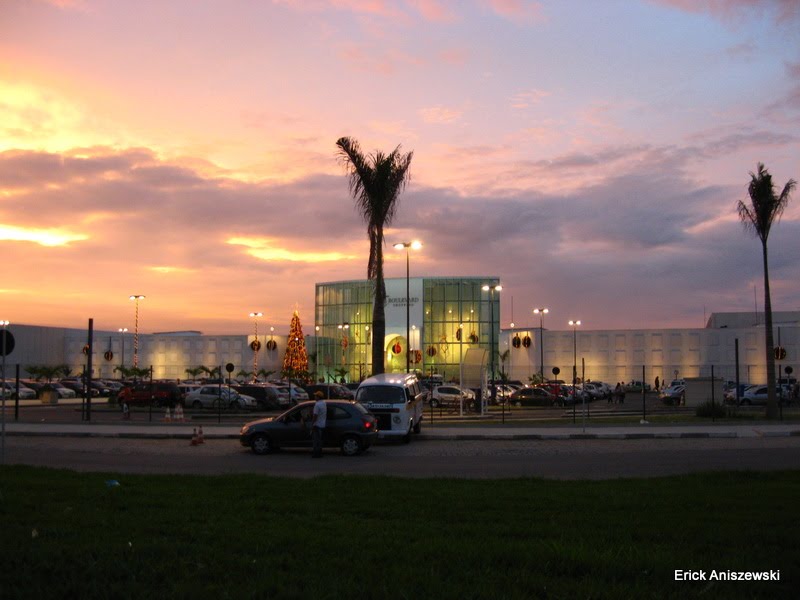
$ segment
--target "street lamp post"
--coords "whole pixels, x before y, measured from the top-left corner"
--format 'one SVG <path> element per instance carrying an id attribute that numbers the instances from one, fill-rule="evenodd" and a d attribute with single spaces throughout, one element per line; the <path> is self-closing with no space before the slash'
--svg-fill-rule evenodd
<path id="1" fill-rule="evenodd" d="M 349 344 L 348 333 L 350 326 L 349 322 L 343 322 L 337 326 L 341 333 L 340 344 L 342 349 L 342 353 L 341 358 L 342 369 L 344 369 L 345 363 L 345 358 L 346 350 Z"/>
<path id="2" fill-rule="evenodd" d="M 258 353 L 260 349 L 260 344 L 258 338 L 258 327 L 257 329 L 258 318 L 263 316 L 263 312 L 251 312 L 248 316 L 254 319 L 254 341 L 252 347 L 254 353 L 253 362 L 253 380 L 256 381 L 258 376 Z"/>
<path id="3" fill-rule="evenodd" d="M 421 249 L 422 243 L 416 240 L 409 242 L 402 242 L 394 244 L 394 249 L 406 249 L 406 267 L 407 265 L 406 282 L 406 323 L 407 327 L 406 336 L 406 372 L 410 372 L 410 313 L 410 266 L 409 249 Z"/>
<path id="4" fill-rule="evenodd" d="M 119 328 L 118 331 L 121 335 L 121 353 L 120 366 L 124 371 L 125 365 L 125 333 L 129 330 L 126 328 Z M 120 374 L 124 377 L 123 373 Z"/>
<path id="5" fill-rule="evenodd" d="M 496 352 L 494 334 L 494 296 L 496 291 L 499 292 L 502 290 L 502 286 L 498 284 L 492 285 L 487 284 L 481 288 L 485 291 L 489 291 L 490 295 L 490 351 L 491 385 L 491 400 L 493 404 L 496 400 L 495 366 L 495 356 Z"/>
<path id="6" fill-rule="evenodd" d="M 139 307 L 139 301 L 145 298 L 145 296 L 140 294 L 130 295 L 129 299 L 135 301 L 135 319 L 134 340 L 134 344 L 133 365 L 134 369 L 138 368 L 138 329 Z"/>
<path id="7" fill-rule="evenodd" d="M 577 368 L 577 327 L 581 325 L 581 320 L 571 320 L 567 323 L 573 328 L 573 351 L 574 356 L 573 367 L 573 376 L 572 380 L 573 396 L 572 400 L 573 402 L 573 417 L 574 415 L 574 410 L 576 403 L 576 390 Z"/>
<path id="8" fill-rule="evenodd" d="M 549 308 L 536 308 L 532 310 L 534 314 L 539 314 L 540 318 L 540 336 L 539 340 L 540 350 L 540 373 L 541 383 L 544 383 L 544 377 L 543 354 L 543 315 L 549 313 Z"/>
<path id="9" fill-rule="evenodd" d="M 2 394 L 2 432 L 0 435 L 2 438 L 2 451 L 0 451 L 0 455 L 2 458 L 2 465 L 5 461 L 5 428 L 6 382 L 6 354 L 7 348 L 6 344 L 7 328 L 10 323 L 8 320 L 0 320 L 0 326 L 2 326 L 2 389 L 0 390 L 0 394 Z"/>

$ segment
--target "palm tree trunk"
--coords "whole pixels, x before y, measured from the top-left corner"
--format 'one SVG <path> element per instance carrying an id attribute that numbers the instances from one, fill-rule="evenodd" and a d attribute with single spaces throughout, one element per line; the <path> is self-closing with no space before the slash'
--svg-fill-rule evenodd
<path id="1" fill-rule="evenodd" d="M 766 349 L 767 380 L 768 396 L 766 411 L 767 418 L 778 418 L 778 410 L 776 392 L 775 363 L 774 350 L 773 324 L 768 270 L 768 254 L 766 241 L 762 241 L 764 280 L 764 289 L 765 299 L 764 303 L 765 311 L 765 327 Z"/>
<path id="2" fill-rule="evenodd" d="M 376 266 L 375 287 L 372 323 L 372 374 L 377 375 L 385 372 L 384 343 L 386 329 L 385 308 L 386 291 L 385 287 L 383 267 L 383 232 L 382 227 L 378 227 L 376 233 Z"/>

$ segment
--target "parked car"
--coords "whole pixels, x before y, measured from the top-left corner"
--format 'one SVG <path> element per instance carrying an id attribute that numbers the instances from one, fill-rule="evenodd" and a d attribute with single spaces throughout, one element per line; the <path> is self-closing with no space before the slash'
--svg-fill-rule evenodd
<path id="1" fill-rule="evenodd" d="M 525 388 L 515 391 L 509 398 L 509 402 L 518 406 L 555 406 L 564 404 L 564 398 L 556 395 L 545 389 L 540 387 L 535 387 L 531 388 Z"/>
<path id="2" fill-rule="evenodd" d="M 470 401 L 475 401 L 475 395 L 473 391 L 468 389 L 463 389 L 458 386 L 447 384 L 449 385 L 441 385 L 434 387 L 430 393 L 429 400 L 431 407 L 435 408 L 441 406 L 454 406 L 459 407 L 463 401 L 465 408 Z"/>
<path id="3" fill-rule="evenodd" d="M 186 406 L 194 408 L 220 408 L 243 409 L 255 409 L 257 406 L 255 399 L 250 396 L 241 394 L 234 389 L 226 386 L 212 385 L 207 385 L 199 388 L 188 393 L 184 400 Z"/>
<path id="4" fill-rule="evenodd" d="M 726 404 L 735 405 L 737 402 L 737 390 L 735 384 L 733 386 L 728 388 L 724 390 L 723 395 L 724 400 Z M 741 401 L 745 391 L 752 385 L 748 383 L 740 383 L 738 388 L 739 392 L 738 396 L 738 400 Z"/>
<path id="5" fill-rule="evenodd" d="M 755 385 L 746 389 L 741 399 L 741 405 L 764 405 L 767 403 L 768 395 L 768 387 L 765 385 Z"/>
<path id="6" fill-rule="evenodd" d="M 98 380 L 93 380 L 89 383 L 93 389 L 97 391 L 100 397 L 109 397 L 112 393 L 112 388 L 103 382 Z"/>
<path id="7" fill-rule="evenodd" d="M 283 392 L 288 395 L 292 405 L 295 405 L 301 402 L 309 400 L 309 396 L 303 387 L 294 385 L 291 386 L 288 385 L 284 386 L 278 386 L 279 392 Z"/>
<path id="8" fill-rule="evenodd" d="M 35 397 L 38 398 L 40 397 L 40 392 L 46 384 L 42 382 L 26 380 L 24 381 L 24 385 L 35 392 Z"/>
<path id="9" fill-rule="evenodd" d="M 84 397 L 84 384 L 80 380 L 72 379 L 62 379 L 59 383 L 65 387 L 74 391 L 77 397 Z M 98 389 L 91 388 L 90 393 L 92 397 L 98 397 L 100 394 Z"/>
<path id="10" fill-rule="evenodd" d="M 247 395 L 254 398 L 258 409 L 265 410 L 279 409 L 282 405 L 282 396 L 280 395 L 277 387 L 271 385 L 257 384 L 242 384 L 233 386 L 234 389 L 241 394 Z"/>
<path id="11" fill-rule="evenodd" d="M 276 417 L 263 419 L 247 423 L 240 430 L 240 440 L 241 446 L 250 447 L 254 453 L 261 455 L 266 454 L 283 447 L 311 447 L 311 418 L 314 402 L 306 401 Z M 377 436 L 377 418 L 355 401 L 327 400 L 326 426 L 323 431 L 322 447 L 339 447 L 342 453 L 348 456 L 360 454 L 371 446 Z"/>
<path id="12" fill-rule="evenodd" d="M 77 395 L 75 391 L 64 386 L 58 382 L 52 382 L 48 384 L 59 394 L 59 398 L 64 399 L 71 399 L 76 398 Z"/>
<path id="13" fill-rule="evenodd" d="M 324 399 L 336 399 L 353 400 L 354 396 L 353 392 L 340 384 L 335 384 L 312 384 L 304 386 L 304 388 L 310 399 L 314 399 L 316 391 L 321 391 L 324 395 Z"/>
<path id="14" fill-rule="evenodd" d="M 19 387 L 19 399 L 24 400 L 33 399 L 37 399 L 37 392 L 20 382 Z M 16 383 L 12 381 L 5 381 L 5 399 L 17 399 L 17 394 Z"/>
<path id="15" fill-rule="evenodd" d="M 593 385 L 599 390 L 600 390 L 602 394 L 602 398 L 607 400 L 612 396 L 613 392 L 612 387 L 608 384 L 604 382 L 598 381 L 590 381 L 586 383 L 590 383 Z"/>
<path id="16" fill-rule="evenodd" d="M 604 390 L 601 386 L 594 382 L 584 382 L 581 386 L 587 395 L 587 401 L 593 401 L 602 399 L 606 399 L 606 395 Z"/>
<path id="17" fill-rule="evenodd" d="M 120 404 L 126 403 L 130 406 L 136 405 L 140 405 L 144 406 L 152 404 L 160 407 L 165 406 L 174 407 L 182 401 L 182 395 L 181 391 L 175 383 L 169 382 L 155 382 L 151 383 L 148 381 L 129 384 L 122 388 L 117 395 L 117 402 Z"/>
<path id="18" fill-rule="evenodd" d="M 178 384 L 178 388 L 181 394 L 181 398 L 185 403 L 185 396 L 189 393 L 202 387 L 200 384 L 184 383 L 180 383 L 182 384 Z"/>
<path id="19" fill-rule="evenodd" d="M 659 395 L 659 397 L 664 404 L 673 405 L 683 404 L 685 400 L 685 385 L 677 385 L 675 386 L 671 386 L 663 389 Z"/>
<path id="20" fill-rule="evenodd" d="M 643 388 L 646 393 L 652 390 L 650 384 L 641 382 L 642 381 L 633 380 L 625 384 L 625 391 L 635 393 L 641 393 Z"/>

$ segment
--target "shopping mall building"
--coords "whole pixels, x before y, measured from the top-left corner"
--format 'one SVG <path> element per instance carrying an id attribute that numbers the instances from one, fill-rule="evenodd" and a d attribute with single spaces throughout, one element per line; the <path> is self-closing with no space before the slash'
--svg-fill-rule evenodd
<path id="1" fill-rule="evenodd" d="M 685 329 L 589 330 L 559 322 L 558 329 L 548 329 L 557 321 L 549 314 L 541 328 L 538 319 L 528 327 L 502 328 L 497 277 L 483 277 L 387 278 L 386 333 L 383 342 L 386 372 L 405 372 L 407 359 L 411 369 L 426 374 L 441 374 L 447 380 L 461 380 L 465 364 L 482 363 L 486 377 L 491 373 L 491 348 L 496 348 L 494 371 L 504 370 L 510 378 L 524 381 L 541 371 L 550 379 L 556 367 L 562 380 L 570 380 L 574 363 L 586 379 L 610 382 L 640 380 L 652 381 L 711 375 L 734 381 L 738 365 L 741 382 L 760 383 L 766 381 L 764 321 L 762 313 L 713 313 L 704 328 Z M 318 378 L 357 381 L 371 372 L 372 282 L 365 280 L 316 283 L 314 322 L 301 315 L 310 362 L 309 368 Z M 254 334 L 204 335 L 200 332 L 186 331 L 146 334 L 140 333 L 137 352 L 139 367 L 153 367 L 154 378 L 187 379 L 187 368 L 233 364 L 234 372 L 260 370 L 280 372 L 287 341 L 286 335 L 259 335 L 260 351 L 253 353 Z M 69 365 L 74 373 L 80 373 L 88 361 L 84 350 L 88 338 L 86 330 L 12 324 L 8 327 L 16 339 L 15 350 L 7 358 L 6 377 L 13 377 L 17 363 L 24 378 L 26 365 Z M 133 334 L 94 330 L 92 360 L 93 377 L 118 378 L 115 367 L 133 365 Z M 797 367 L 800 350 L 800 312 L 774 312 L 775 342 L 787 353 L 779 368 Z"/>

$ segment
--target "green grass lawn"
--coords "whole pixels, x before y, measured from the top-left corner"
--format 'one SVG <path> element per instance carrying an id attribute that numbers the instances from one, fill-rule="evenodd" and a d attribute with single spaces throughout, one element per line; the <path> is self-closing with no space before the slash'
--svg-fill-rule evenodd
<path id="1" fill-rule="evenodd" d="M 677 597 L 724 598 L 796 598 L 800 583 L 799 520 L 800 472 L 704 474 L 644 480 L 567 482 L 527 479 L 494 481 L 438 480 L 334 476 L 303 480 L 241 475 L 212 477 L 89 474 L 16 466 L 0 468 L 0 598 L 254 598 L 652 598 Z M 674 582 L 674 569 L 754 571 L 780 570 L 780 583 Z M 115 488 L 105 484 L 112 477 L 121 483 Z"/>

